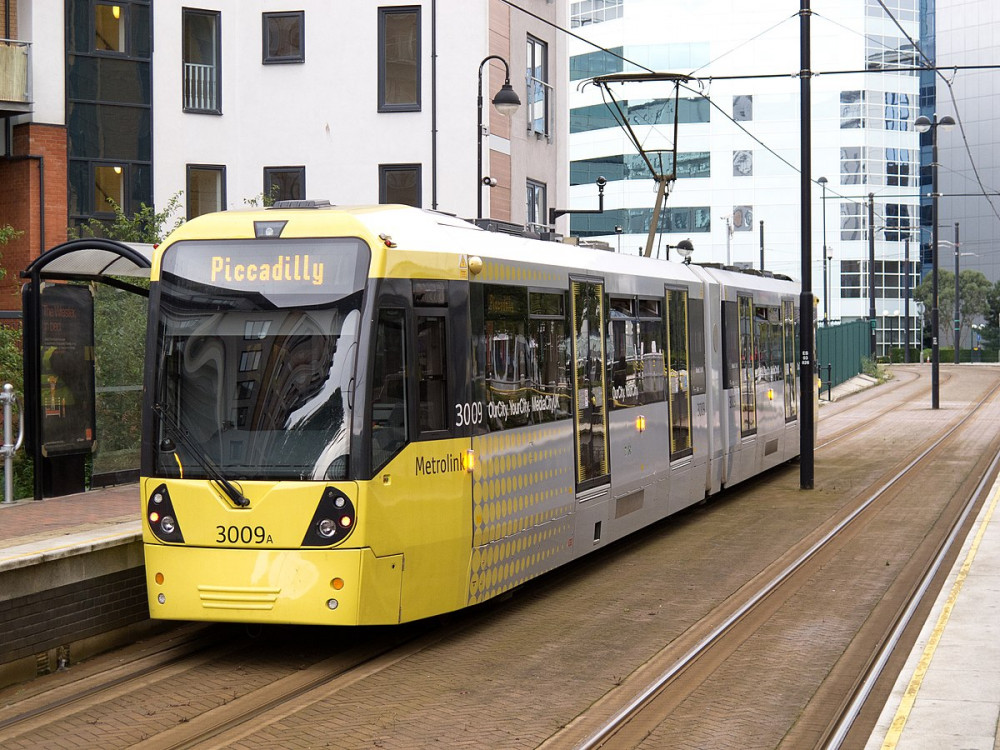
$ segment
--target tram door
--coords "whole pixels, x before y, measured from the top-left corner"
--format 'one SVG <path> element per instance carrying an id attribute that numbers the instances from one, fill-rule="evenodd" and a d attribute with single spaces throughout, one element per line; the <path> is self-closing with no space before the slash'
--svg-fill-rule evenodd
<path id="1" fill-rule="evenodd" d="M 574 392 L 576 397 L 575 410 L 575 422 L 577 493 L 583 493 L 608 484 L 610 480 L 608 448 L 608 420 L 606 408 L 604 332 L 606 320 L 604 305 L 604 285 L 602 281 L 586 280 L 572 280 L 571 285 L 571 310 L 573 321 Z"/>

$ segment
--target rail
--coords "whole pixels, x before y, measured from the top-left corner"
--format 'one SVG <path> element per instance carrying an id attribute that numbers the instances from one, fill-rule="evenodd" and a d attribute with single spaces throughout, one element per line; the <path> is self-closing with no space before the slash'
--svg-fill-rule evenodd
<path id="1" fill-rule="evenodd" d="M 216 66 L 202 64 L 184 63 L 184 107 L 189 110 L 204 111 L 214 111 L 218 109 L 217 99 Z"/>
<path id="2" fill-rule="evenodd" d="M 13 407 L 17 400 L 13 385 L 6 383 L 0 393 L 0 401 L 2 405 L 4 442 L 0 449 L 0 453 L 4 459 L 4 495 L 2 503 L 13 503 L 13 461 L 14 453 L 23 445 L 24 431 L 24 410 L 19 405 L 19 429 L 16 443 L 13 439 L 13 428 L 12 424 L 13 412 Z"/>
<path id="3" fill-rule="evenodd" d="M 847 528 L 872 508 L 898 482 L 968 422 L 986 402 L 997 396 L 1000 387 L 995 387 L 967 413 L 954 422 L 948 429 L 837 523 L 711 631 L 688 650 L 635 697 L 581 743 L 574 746 L 574 750 L 596 750 L 648 705 L 673 680 L 711 648 L 752 610 L 771 595 Z M 940 567 L 948 549 L 955 543 L 958 531 L 983 491 L 989 487 L 988 479 L 995 471 L 999 459 L 994 459 L 957 521 L 952 524 L 951 532 L 939 548 L 933 562 L 928 568 L 917 587 L 909 596 L 897 618 L 897 623 L 886 644 L 894 644 L 916 608 L 914 604 L 928 589 L 930 580 Z M 874 656 L 872 667 L 856 691 L 853 702 L 843 709 L 822 746 L 826 750 L 839 750 L 864 701 L 889 657 L 885 650 Z"/>

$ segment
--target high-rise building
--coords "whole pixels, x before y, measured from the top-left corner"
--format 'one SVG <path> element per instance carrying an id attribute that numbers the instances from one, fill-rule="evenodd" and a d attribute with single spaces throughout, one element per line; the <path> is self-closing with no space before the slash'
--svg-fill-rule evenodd
<path id="1" fill-rule="evenodd" d="M 569 4 L 572 29 L 591 43 L 573 39 L 570 46 L 571 195 L 574 207 L 596 206 L 595 178 L 605 176 L 605 214 L 572 216 L 572 232 L 595 237 L 631 253 L 644 252 L 657 188 L 647 165 L 623 131 L 625 119 L 650 160 L 671 172 L 676 144 L 676 177 L 659 218 L 651 253 L 662 257 L 683 238 L 694 244 L 693 261 L 736 264 L 801 278 L 800 133 L 800 23 L 797 8 L 784 4 L 727 2 L 667 4 L 653 0 L 596 0 Z M 911 285 L 918 283 L 919 141 L 912 124 L 918 114 L 919 76 L 906 69 L 915 65 L 921 0 L 886 0 L 890 17 L 876 0 L 818 0 L 812 4 L 811 30 L 812 250 L 812 289 L 819 300 L 817 320 L 849 320 L 870 317 L 869 279 L 873 280 L 878 354 L 902 343 L 907 273 Z M 678 90 L 672 81 L 613 84 L 605 88 L 585 82 L 602 74 L 651 71 L 688 75 Z M 874 195 L 874 266 L 870 263 L 868 195 Z M 915 304 L 909 326 L 911 342 L 918 342 Z M 912 239 L 909 263 L 906 258 L 907 238 Z"/>
<path id="2" fill-rule="evenodd" d="M 929 79 L 936 90 L 936 110 L 939 117 L 950 116 L 956 120 L 956 128 L 939 134 L 939 236 L 954 242 L 954 224 L 959 223 L 960 269 L 980 269 L 992 283 L 1000 280 L 1000 134 L 996 126 L 996 116 L 1000 106 L 1000 76 L 990 66 L 997 65 L 997 50 L 1000 45 L 1000 6 L 989 0 L 935 0 L 932 6 L 936 28 L 935 53 L 942 74 Z M 955 251 L 953 247 L 946 245 L 940 249 L 940 264 L 951 271 Z"/>

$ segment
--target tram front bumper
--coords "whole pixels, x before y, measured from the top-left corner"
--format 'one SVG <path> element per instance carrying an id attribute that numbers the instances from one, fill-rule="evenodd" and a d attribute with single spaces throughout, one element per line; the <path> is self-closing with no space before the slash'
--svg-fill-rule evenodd
<path id="1" fill-rule="evenodd" d="M 145 544 L 144 549 L 150 617 L 154 619 L 299 624 L 357 625 L 394 624 L 399 622 L 402 567 L 402 555 L 376 557 L 369 548 L 325 550 L 268 550 L 209 548 Z"/>

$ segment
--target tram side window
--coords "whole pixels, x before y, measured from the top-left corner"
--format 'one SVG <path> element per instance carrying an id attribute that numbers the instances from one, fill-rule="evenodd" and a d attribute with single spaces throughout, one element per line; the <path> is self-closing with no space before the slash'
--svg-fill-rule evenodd
<path id="1" fill-rule="evenodd" d="M 447 387 L 445 318 L 441 316 L 418 316 L 417 321 L 417 359 L 419 382 L 419 402 L 418 407 L 421 433 L 448 430 Z"/>
<path id="2" fill-rule="evenodd" d="M 795 418 L 797 413 L 796 395 L 797 391 L 797 382 L 795 348 L 795 314 L 794 305 L 791 300 L 782 300 L 782 315 L 784 362 L 784 378 L 785 384 L 784 391 L 786 420 L 791 420 Z"/>
<path id="3" fill-rule="evenodd" d="M 609 316 L 606 346 L 607 368 L 607 380 L 609 384 L 609 408 L 615 409 L 664 401 L 665 396 L 664 337 L 663 330 L 662 301 L 621 297 L 610 297 L 608 302 Z"/>
<path id="4" fill-rule="evenodd" d="M 640 385 L 641 403 L 645 405 L 664 401 L 666 397 L 665 336 L 662 300 L 639 298 L 639 369 L 641 374 Z"/>
<path id="5" fill-rule="evenodd" d="M 484 296 L 485 312 L 484 318 L 485 340 L 486 418 L 491 430 L 499 430 L 528 424 L 530 415 L 530 395 L 527 348 L 528 300 L 525 288 L 491 285 L 486 287 Z"/>
<path id="6" fill-rule="evenodd" d="M 670 455 L 672 459 L 688 455 L 692 452 L 690 389 L 690 373 L 688 329 L 688 294 L 686 290 L 667 289 L 666 293 L 667 307 L 667 331 L 668 339 L 671 440 Z"/>
<path id="7" fill-rule="evenodd" d="M 705 348 L 704 315 L 704 299 L 689 299 L 688 309 L 690 338 L 690 387 L 692 396 L 706 394 L 707 385 L 705 362 L 706 355 Z"/>
<path id="8" fill-rule="evenodd" d="M 753 315 L 753 306 L 751 298 L 740 296 L 738 300 L 738 312 L 740 347 L 740 357 L 739 361 L 740 373 L 741 408 L 741 436 L 746 437 L 756 433 L 756 381 L 755 372 L 760 360 L 760 356 L 755 339 L 755 329 Z"/>
<path id="9" fill-rule="evenodd" d="M 566 309 L 565 294 L 530 291 L 529 299 L 528 369 L 534 380 L 534 394 L 530 400 L 532 419 L 535 423 L 552 421 L 571 416 L 571 363 L 572 357 Z"/>
<path id="10" fill-rule="evenodd" d="M 406 374 L 405 319 L 403 311 L 398 309 L 381 309 L 376 329 L 372 386 L 372 469 L 377 472 L 407 443 L 407 391 Z"/>
<path id="11" fill-rule="evenodd" d="M 770 383 L 781 379 L 782 347 L 781 331 L 778 308 L 769 306 L 758 306 L 755 311 L 757 346 L 759 354 L 759 361 L 756 370 L 756 379 L 758 383 Z"/>
<path id="12" fill-rule="evenodd" d="M 640 361 L 638 355 L 638 337 L 639 325 L 635 308 L 635 298 L 610 297 L 608 306 L 609 318 L 607 325 L 606 358 L 609 404 L 610 408 L 615 409 L 641 404 L 639 390 L 640 374 Z"/>
<path id="13" fill-rule="evenodd" d="M 740 367 L 739 330 L 737 312 L 737 303 L 725 300 L 722 304 L 723 367 L 723 388 L 728 389 L 739 389 Z"/>

